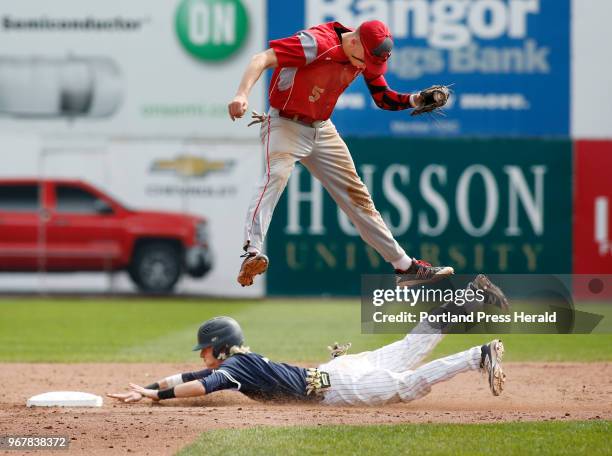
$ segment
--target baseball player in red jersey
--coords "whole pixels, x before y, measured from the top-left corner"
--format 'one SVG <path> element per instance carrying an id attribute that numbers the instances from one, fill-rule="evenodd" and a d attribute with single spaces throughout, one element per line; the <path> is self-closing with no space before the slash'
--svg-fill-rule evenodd
<path id="1" fill-rule="evenodd" d="M 454 274 L 452 267 L 434 267 L 425 262 L 411 258 L 398 244 L 375 207 L 368 190 L 358 175 L 348 148 L 329 119 L 340 95 L 362 73 L 375 103 L 382 109 L 394 111 L 422 107 L 424 100 L 421 94 L 398 93 L 389 88 L 383 75 L 393 46 L 392 36 L 386 25 L 379 21 L 363 22 L 355 31 L 337 22 L 322 24 L 302 31 L 291 37 L 271 41 L 269 49 L 253 56 L 244 74 L 236 95 L 227 107 L 232 120 L 243 117 L 248 107 L 248 94 L 265 69 L 275 68 L 269 89 L 270 110 L 267 115 L 253 115 L 262 124 L 260 134 L 264 147 L 266 162 L 266 171 L 252 200 L 247 214 L 244 237 L 245 257 L 238 276 L 238 282 L 243 286 L 252 285 L 254 276 L 264 273 L 268 268 L 269 260 L 262 252 L 264 239 L 275 207 L 284 189 L 296 162 L 300 161 L 323 185 L 335 201 L 348 216 L 364 240 L 395 268 L 398 285 L 409 286 L 435 281 Z"/>

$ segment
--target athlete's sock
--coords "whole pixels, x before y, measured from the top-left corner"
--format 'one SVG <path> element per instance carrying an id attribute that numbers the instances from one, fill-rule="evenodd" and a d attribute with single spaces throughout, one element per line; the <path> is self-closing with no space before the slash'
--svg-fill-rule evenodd
<path id="1" fill-rule="evenodd" d="M 249 245 L 247 248 L 247 253 L 250 253 L 259 254 L 260 252 L 261 251 L 257 248 L 253 246 Z"/>
<path id="2" fill-rule="evenodd" d="M 411 267 L 412 263 L 412 259 L 405 254 L 404 255 L 401 259 L 400 259 L 391 263 L 396 270 L 406 271 Z"/>

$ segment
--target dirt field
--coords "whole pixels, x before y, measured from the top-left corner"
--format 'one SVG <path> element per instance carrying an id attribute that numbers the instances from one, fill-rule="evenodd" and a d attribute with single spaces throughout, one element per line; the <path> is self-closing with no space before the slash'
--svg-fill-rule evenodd
<path id="1" fill-rule="evenodd" d="M 379 424 L 388 423 L 451 422 L 470 423 L 530 420 L 567 420 L 612 419 L 612 363 L 506 363 L 507 383 L 502 397 L 492 397 L 482 376 L 473 372 L 461 374 L 449 382 L 437 385 L 428 397 L 411 403 L 372 408 L 333 408 L 316 405 L 276 405 L 256 403 L 235 392 L 221 392 L 202 399 L 168 401 L 160 405 L 145 401 L 135 404 L 122 404 L 106 397 L 102 408 L 80 409 L 27 409 L 25 403 L 27 398 L 41 392 L 57 390 L 77 390 L 103 395 L 107 392 L 122 392 L 129 381 L 148 383 L 172 373 L 194 370 L 199 366 L 180 364 L 0 364 L 0 382 L 3 392 L 0 398 L 0 434 L 67 436 L 71 438 L 70 454 L 98 455 L 103 454 L 134 453 L 151 455 L 172 454 L 207 429 L 234 428 L 258 425 Z M 14 450 L 3 454 L 17 455 Z"/>

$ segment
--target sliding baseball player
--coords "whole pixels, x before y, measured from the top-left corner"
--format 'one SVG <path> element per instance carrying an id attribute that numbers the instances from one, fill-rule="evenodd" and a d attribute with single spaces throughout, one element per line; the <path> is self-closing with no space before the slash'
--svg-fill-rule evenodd
<path id="1" fill-rule="evenodd" d="M 136 402 L 145 397 L 155 400 L 201 396 L 221 390 L 234 389 L 256 400 L 282 400 L 317 401 L 327 405 L 377 405 L 410 401 L 426 396 L 435 384 L 449 379 L 461 372 L 481 369 L 486 373 L 490 389 L 495 396 L 502 394 L 505 378 L 501 363 L 505 347 L 499 339 L 419 366 L 420 362 L 428 355 L 442 338 L 445 326 L 423 322 L 401 340 L 376 350 L 352 355 L 343 355 L 345 347 L 333 346 L 332 360 L 315 368 L 305 368 L 283 363 L 274 362 L 263 356 L 252 352 L 244 344 L 244 335 L 238 323 L 230 317 L 217 317 L 203 323 L 198 331 L 195 351 L 199 351 L 205 365 L 203 370 L 173 375 L 144 387 L 132 383 L 127 393 L 113 393 L 108 396 L 124 402 Z M 483 275 L 478 275 L 466 288 L 482 293 L 482 299 L 470 309 L 456 306 L 454 311 L 465 312 L 480 311 L 485 304 L 495 306 L 503 311 L 508 311 L 508 302 L 502 291 Z"/>

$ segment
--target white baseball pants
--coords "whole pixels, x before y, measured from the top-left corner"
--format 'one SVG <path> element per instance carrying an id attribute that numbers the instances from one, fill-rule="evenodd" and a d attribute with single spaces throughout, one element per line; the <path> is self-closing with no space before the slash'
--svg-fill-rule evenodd
<path id="1" fill-rule="evenodd" d="M 268 119 L 262 123 L 260 135 L 266 157 L 266 171 L 251 202 L 247 215 L 245 229 L 245 243 L 262 251 L 264 239 L 270 223 L 274 209 L 285 187 L 296 162 L 300 161 L 314 177 L 318 179 L 341 209 L 345 212 L 364 240 L 388 262 L 396 261 L 404 257 L 405 253 L 395 240 L 374 205 L 368 190 L 358 175 L 348 148 L 330 120 L 320 122 L 315 128 L 279 116 L 277 109 L 271 108 Z"/>
<path id="2" fill-rule="evenodd" d="M 429 393 L 434 384 L 447 380 L 461 372 L 478 369 L 481 358 L 481 347 L 477 346 L 465 351 L 432 361 L 417 368 L 415 366 L 428 355 L 442 338 L 440 332 L 424 324 L 420 325 L 403 339 L 374 351 L 338 357 L 320 366 L 319 369 L 330 374 L 331 387 L 325 391 L 323 403 L 329 405 L 377 405 L 411 401 L 422 397 Z"/>

